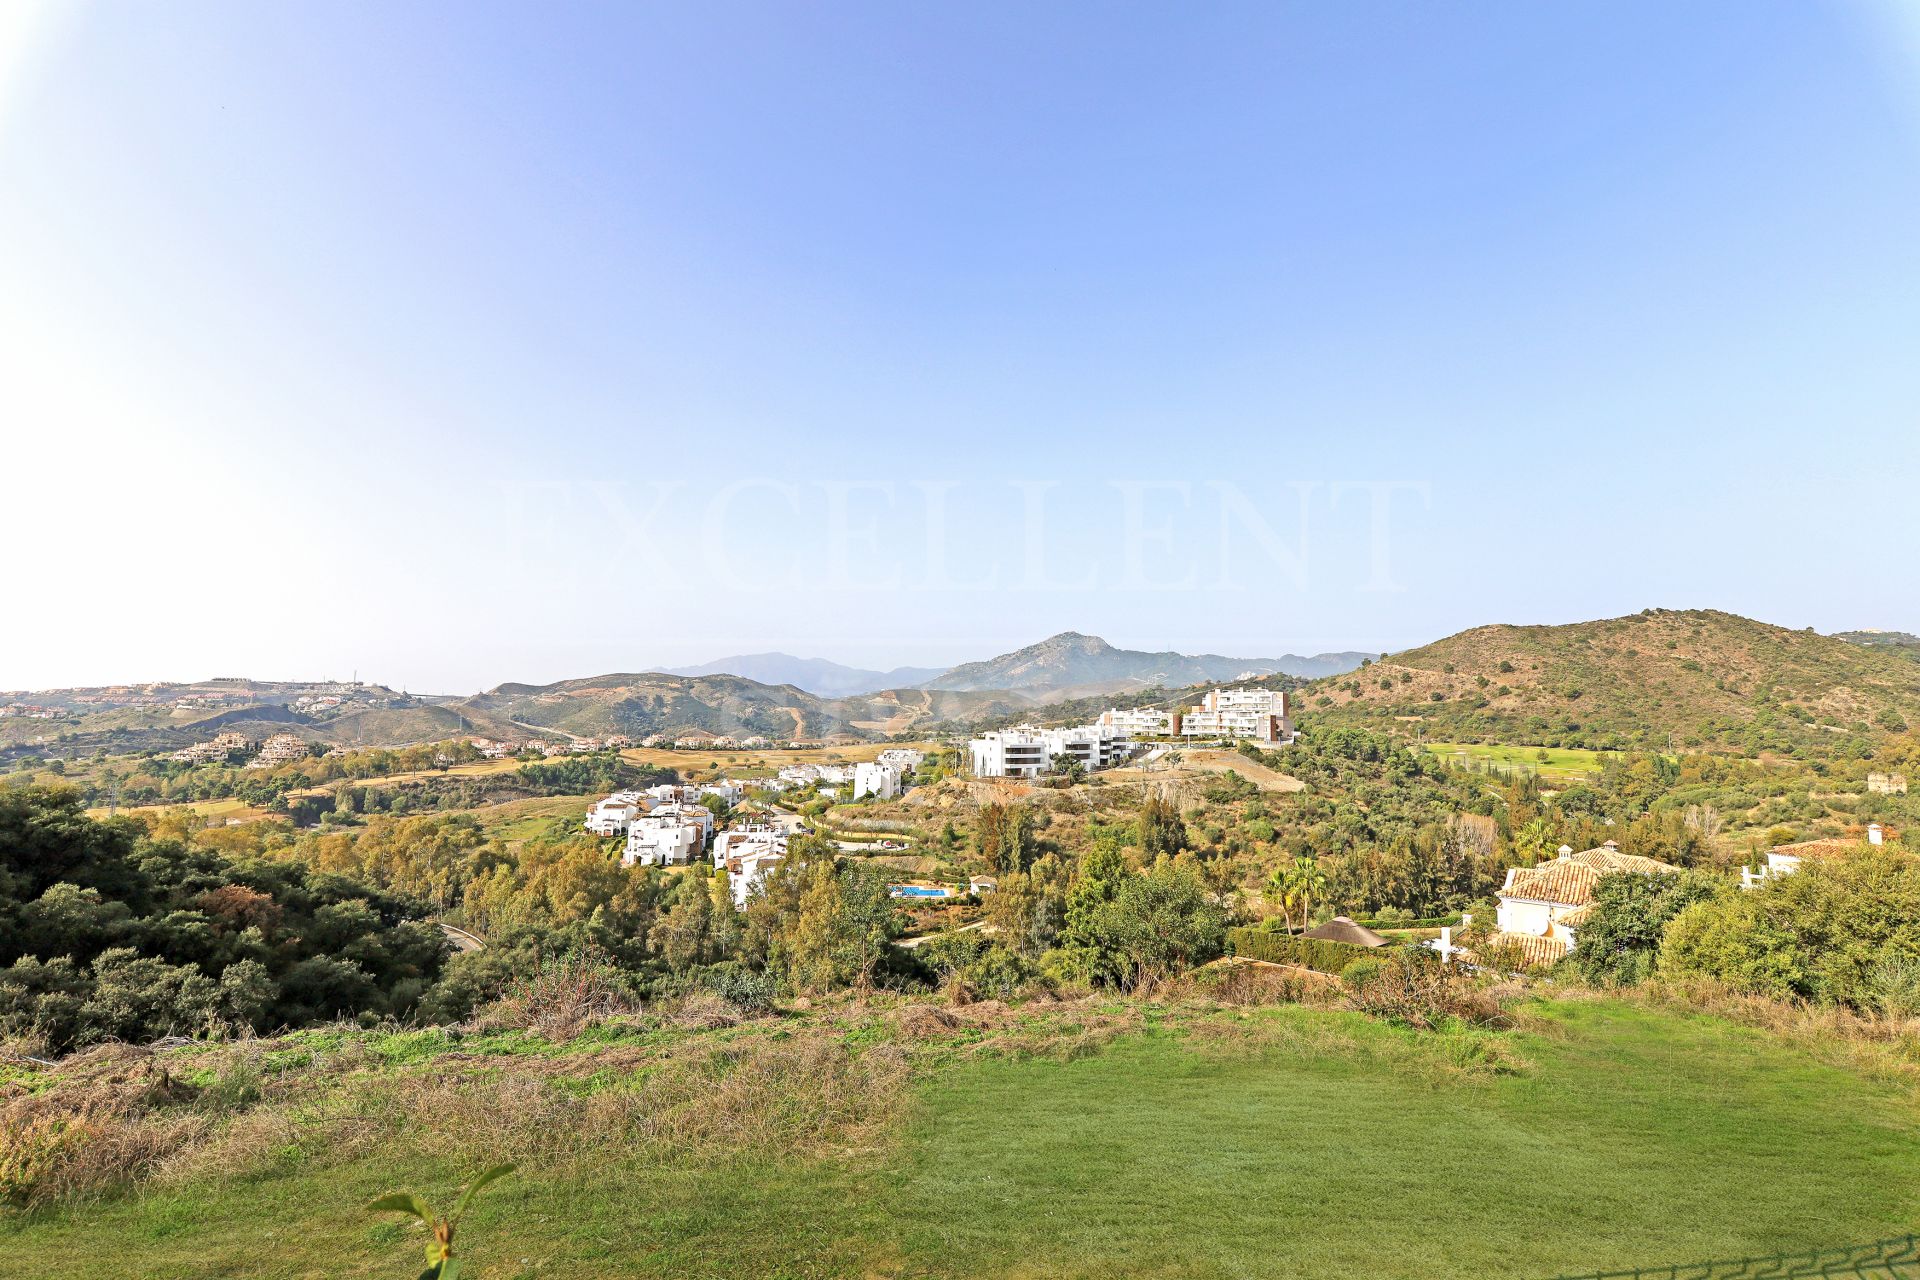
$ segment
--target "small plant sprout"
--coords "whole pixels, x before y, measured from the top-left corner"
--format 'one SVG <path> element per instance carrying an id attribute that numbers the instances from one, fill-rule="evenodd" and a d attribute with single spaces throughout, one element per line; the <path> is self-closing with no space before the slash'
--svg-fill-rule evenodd
<path id="1" fill-rule="evenodd" d="M 461 1194 L 452 1215 L 439 1220 L 421 1199 L 409 1192 L 396 1192 L 377 1199 L 368 1205 L 368 1212 L 397 1212 L 410 1215 L 432 1230 L 432 1238 L 426 1245 L 427 1268 L 418 1280 L 455 1280 L 462 1272 L 453 1250 L 455 1229 L 476 1193 L 487 1184 L 512 1172 L 516 1166 L 506 1163 L 489 1168 L 470 1183 Z"/>

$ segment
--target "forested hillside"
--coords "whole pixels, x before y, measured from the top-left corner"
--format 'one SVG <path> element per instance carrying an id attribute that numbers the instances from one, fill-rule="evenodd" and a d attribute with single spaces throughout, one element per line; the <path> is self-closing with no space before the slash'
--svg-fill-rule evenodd
<path id="1" fill-rule="evenodd" d="M 72 792 L 0 789 L 0 967 L 0 1038 L 56 1051 L 109 1039 L 144 1041 L 168 1035 L 265 1030 L 352 1015 L 410 1016 L 437 979 L 449 949 L 439 930 L 420 921 L 422 903 L 337 874 L 324 874 L 292 860 L 235 859 L 178 838 L 157 838 L 131 819 L 100 823 L 86 817 Z"/>
<path id="2" fill-rule="evenodd" d="M 569 733 L 591 735 L 619 732 L 634 736 L 695 731 L 736 736 L 760 735 L 774 740 L 819 739 L 839 735 L 871 739 L 893 735 L 940 720 L 960 718 L 1026 705 L 1026 699 L 1014 694 L 898 690 L 838 699 L 823 699 L 791 685 L 769 685 L 732 675 L 675 676 L 658 673 L 625 673 L 570 680 L 544 685 L 505 684 L 458 705 L 464 710 Z"/>
<path id="3" fill-rule="evenodd" d="M 1439 740 L 1485 740 L 1601 748 L 1646 747 L 1816 754 L 1864 750 L 1864 744 L 1920 723 L 1920 666 L 1891 651 L 1712 611 L 1650 610 L 1627 617 L 1561 626 L 1485 626 L 1389 657 L 1348 675 L 1318 682 L 1303 695 L 1307 710 L 1334 722 L 1374 722 Z"/>

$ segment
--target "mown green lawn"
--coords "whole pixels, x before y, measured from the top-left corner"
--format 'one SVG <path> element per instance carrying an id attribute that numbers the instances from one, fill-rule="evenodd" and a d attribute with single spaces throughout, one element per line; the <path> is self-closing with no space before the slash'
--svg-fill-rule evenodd
<path id="1" fill-rule="evenodd" d="M 1458 763 L 1485 763 L 1503 772 L 1514 771 L 1538 772 L 1544 779 L 1552 781 L 1570 781 L 1595 775 L 1599 772 L 1607 753 L 1578 748 L 1543 747 L 1494 744 L 1429 742 L 1424 744 L 1427 750 Z"/>
<path id="2" fill-rule="evenodd" d="M 466 1229 L 470 1265 L 499 1280 L 532 1266 L 544 1277 L 1021 1276 L 1529 1277 L 1864 1241 L 1911 1230 L 1920 1207 L 1920 1112 L 1904 1086 L 1870 1081 L 1753 1030 L 1609 1001 L 1544 1006 L 1547 1025 L 1506 1038 L 1517 1073 L 1457 1069 L 1452 1062 L 1481 1041 L 1420 1039 L 1348 1015 L 1285 1008 L 1177 1019 L 1070 1061 L 954 1054 L 919 1086 L 914 1109 L 883 1147 L 816 1162 L 759 1159 L 719 1168 L 614 1164 L 567 1183 L 528 1170 L 490 1190 Z M 404 1184 L 434 1196 L 458 1176 L 424 1151 L 405 1151 L 189 1193 L 169 1192 L 34 1220 L 0 1219 L 0 1277 L 413 1277 L 420 1267 L 416 1236 L 357 1211 L 366 1198 Z"/>

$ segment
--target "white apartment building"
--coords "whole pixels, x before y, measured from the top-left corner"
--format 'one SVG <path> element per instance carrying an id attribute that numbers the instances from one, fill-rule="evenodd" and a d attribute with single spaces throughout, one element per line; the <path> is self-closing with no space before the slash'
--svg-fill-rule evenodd
<path id="1" fill-rule="evenodd" d="M 900 791 L 900 773 L 893 765 L 875 762 L 858 764 L 854 771 L 852 799 L 858 800 L 867 795 L 883 801 L 897 797 Z"/>
<path id="2" fill-rule="evenodd" d="M 197 744 L 173 753 L 172 759 L 183 762 L 196 763 L 225 759 L 233 752 L 243 750 L 250 745 L 244 735 L 232 731 L 217 735 L 212 741 Z"/>
<path id="3" fill-rule="evenodd" d="M 1199 704 L 1177 718 L 1177 733 L 1185 737 L 1213 737 L 1245 739 L 1271 743 L 1291 740 L 1294 732 L 1284 691 L 1246 688 L 1228 688 L 1210 691 Z"/>
<path id="4" fill-rule="evenodd" d="M 977 777 L 1035 778 L 1052 771 L 1058 759 L 1075 759 L 1089 772 L 1114 766 L 1131 754 L 1132 745 L 1124 731 L 1097 724 L 1063 729 L 1041 729 L 1028 726 L 992 732 L 968 742 L 971 767 Z"/>
<path id="5" fill-rule="evenodd" d="M 265 767 L 296 762 L 308 754 L 307 743 L 292 734 L 282 733 L 269 737 L 262 745 L 258 754 L 250 764 L 254 767 Z"/>
<path id="6" fill-rule="evenodd" d="M 585 823 L 586 829 L 593 834 L 608 837 L 625 834 L 633 820 L 647 811 L 645 802 L 636 792 L 618 792 L 597 802 L 588 808 Z"/>
<path id="7" fill-rule="evenodd" d="M 720 798 L 730 807 L 738 805 L 745 796 L 745 788 L 739 783 L 730 779 L 720 780 L 702 785 L 698 789 L 698 795 L 714 795 Z"/>
<path id="8" fill-rule="evenodd" d="M 716 826 L 715 817 L 711 810 L 701 804 L 681 802 L 656 803 L 650 810 L 648 816 L 673 819 L 696 828 L 703 844 L 712 837 Z"/>
<path id="9" fill-rule="evenodd" d="M 887 748 L 878 753 L 877 762 L 892 766 L 903 776 L 918 768 L 925 758 L 924 753 L 908 748 Z"/>
<path id="10" fill-rule="evenodd" d="M 1180 733 L 1181 716 L 1175 712 L 1152 708 L 1114 709 L 1103 712 L 1098 722 L 1101 726 L 1118 730 L 1132 736 L 1171 736 Z"/>
<path id="11" fill-rule="evenodd" d="M 624 866 L 685 865 L 693 861 L 702 844 L 702 832 L 696 824 L 681 821 L 677 816 L 661 816 L 657 812 L 634 818 L 628 827 L 626 848 L 621 861 Z"/>
<path id="12" fill-rule="evenodd" d="M 715 867 L 726 866 L 730 860 L 750 853 L 770 851 L 784 854 L 787 849 L 788 835 L 786 831 L 768 822 L 741 823 L 719 833 L 712 843 L 712 859 Z"/>
<path id="13" fill-rule="evenodd" d="M 763 846 L 743 850 L 728 859 L 726 865 L 730 889 L 736 909 L 744 909 L 755 890 L 760 887 L 775 867 L 785 860 L 785 851 Z"/>

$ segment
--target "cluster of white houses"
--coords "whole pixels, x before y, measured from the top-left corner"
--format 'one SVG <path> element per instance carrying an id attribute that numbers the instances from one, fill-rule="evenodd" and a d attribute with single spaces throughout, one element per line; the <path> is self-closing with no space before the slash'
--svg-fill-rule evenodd
<path id="1" fill-rule="evenodd" d="M 982 777 L 1035 778 L 1059 770 L 1071 762 L 1088 772 L 1112 767 L 1131 757 L 1138 747 L 1137 738 L 1234 739 L 1276 744 L 1292 740 L 1293 730 L 1285 692 L 1251 688 L 1227 688 L 1207 692 L 1201 703 L 1182 712 L 1144 708 L 1107 710 L 1094 724 L 1065 728 L 1018 727 L 987 733 L 968 742 L 972 774 Z"/>
<path id="2" fill-rule="evenodd" d="M 235 732 L 224 732 L 207 742 L 197 743 L 172 753 L 171 760 L 187 763 L 201 763 L 227 760 L 233 753 L 250 749 L 251 743 L 245 735 Z"/>
<path id="3" fill-rule="evenodd" d="M 582 737 L 565 741 L 536 739 L 523 742 L 512 740 L 495 740 L 484 737 L 470 737 L 468 741 L 485 759 L 511 758 L 527 751 L 533 751 L 549 758 L 569 754 L 590 754 L 605 750 L 620 750 L 635 746 L 633 740 L 624 735 L 616 734 L 603 738 Z"/>
<path id="4" fill-rule="evenodd" d="M 228 760 L 234 753 L 254 750 L 254 742 L 238 732 L 223 732 L 208 742 L 198 743 L 172 753 L 171 760 L 193 764 Z M 300 761 L 309 754 L 309 746 L 304 740 L 290 733 L 280 733 L 271 736 L 260 744 L 248 767 L 263 768 Z"/>
<path id="5" fill-rule="evenodd" d="M 624 836 L 623 866 L 684 866 L 709 858 L 713 866 L 728 871 L 730 889 L 737 905 L 744 906 L 754 887 L 786 856 L 789 836 L 801 829 L 799 818 L 785 814 L 741 821 L 719 831 L 714 813 L 703 801 L 713 795 L 734 806 L 744 797 L 745 788 L 738 782 L 724 779 L 699 785 L 661 784 L 644 790 L 616 792 L 594 803 L 587 812 L 585 825 L 590 832 L 607 837 Z"/>

